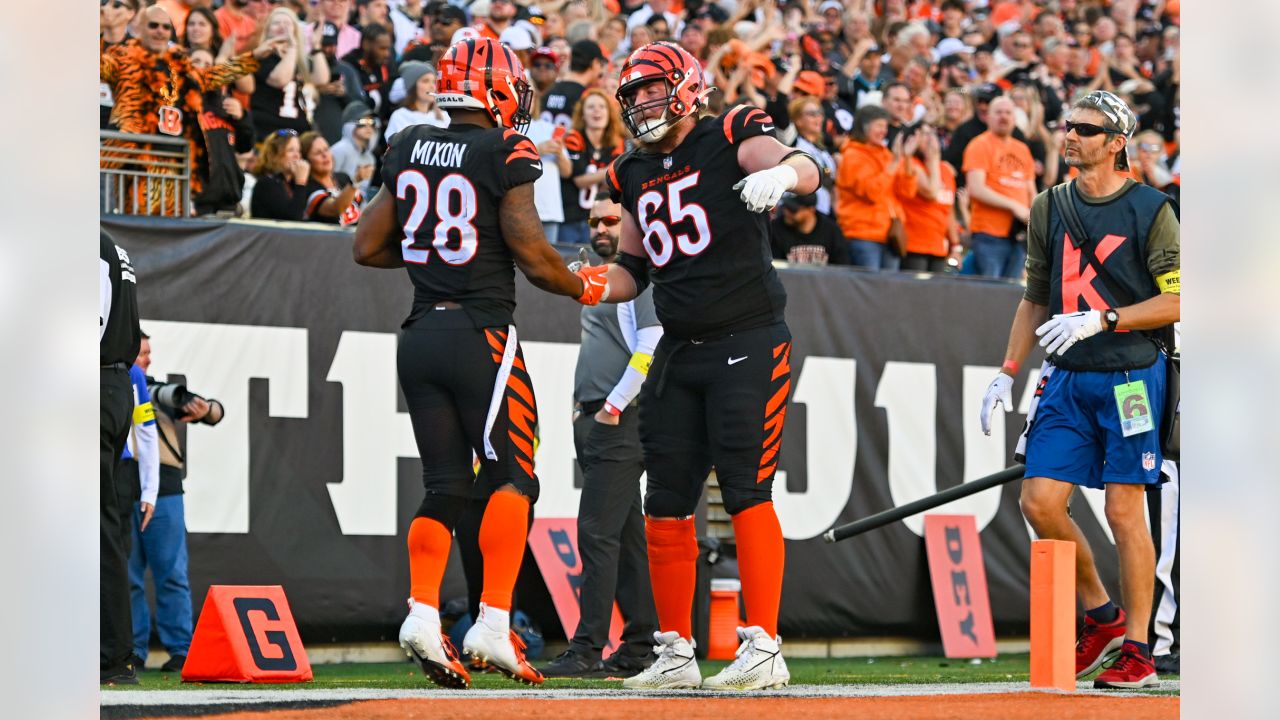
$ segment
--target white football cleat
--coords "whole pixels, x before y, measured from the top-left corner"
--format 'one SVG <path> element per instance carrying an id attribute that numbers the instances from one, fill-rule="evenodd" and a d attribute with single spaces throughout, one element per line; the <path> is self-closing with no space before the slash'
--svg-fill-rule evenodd
<path id="1" fill-rule="evenodd" d="M 735 660 L 721 672 L 704 680 L 701 687 L 712 689 L 750 690 L 784 688 L 789 684 L 790 675 L 780 650 L 780 637 L 770 637 L 759 625 L 745 628 L 739 627 L 737 633 L 741 643 L 737 651 Z"/>
<path id="2" fill-rule="evenodd" d="M 463 639 L 463 652 L 516 681 L 532 685 L 542 684 L 544 680 L 542 673 L 528 663 L 524 655 L 525 643 L 509 626 L 509 613 L 491 608 L 481 602 L 479 616 Z"/>
<path id="3" fill-rule="evenodd" d="M 410 612 L 399 630 L 399 643 L 409 656 L 418 662 L 426 676 L 439 685 L 448 688 L 468 688 L 470 683 L 470 677 L 452 645 L 442 633 L 437 611 L 426 605 L 410 601 Z"/>
<path id="4" fill-rule="evenodd" d="M 623 681 L 623 687 L 630 689 L 666 689 L 697 688 L 701 686 L 702 680 L 695 656 L 693 644 L 674 631 L 654 633 L 656 659 L 646 670 Z"/>

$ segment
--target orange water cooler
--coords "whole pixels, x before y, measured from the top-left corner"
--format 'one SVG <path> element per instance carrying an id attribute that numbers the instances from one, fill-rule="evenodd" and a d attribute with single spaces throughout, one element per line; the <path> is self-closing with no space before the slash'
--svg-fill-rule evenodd
<path id="1" fill-rule="evenodd" d="M 738 644 L 736 628 L 746 623 L 740 619 L 739 608 L 739 599 L 741 591 L 741 582 L 737 579 L 711 579 L 707 658 L 711 660 L 733 660 Z"/>

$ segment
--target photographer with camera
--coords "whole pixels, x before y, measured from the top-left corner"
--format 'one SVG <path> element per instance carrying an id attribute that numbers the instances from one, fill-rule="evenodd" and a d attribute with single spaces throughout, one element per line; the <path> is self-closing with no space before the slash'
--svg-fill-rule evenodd
<path id="1" fill-rule="evenodd" d="M 142 668 L 147 657 L 152 620 L 145 589 L 145 573 L 150 568 L 155 590 L 156 607 L 155 622 L 160 640 L 171 657 L 160 669 L 164 671 L 180 672 L 185 661 L 193 632 L 193 613 L 187 568 L 188 560 L 182 483 L 185 475 L 184 434 L 179 432 L 180 423 L 197 423 L 214 426 L 224 417 L 224 407 L 215 399 L 206 399 L 191 392 L 183 384 L 163 382 L 147 376 L 146 383 L 154 406 L 160 456 L 159 490 L 151 520 L 144 533 L 140 513 L 134 512 L 132 548 L 129 563 L 135 667 Z M 136 364 L 145 374 L 151 363 L 150 337 L 143 332 Z"/>

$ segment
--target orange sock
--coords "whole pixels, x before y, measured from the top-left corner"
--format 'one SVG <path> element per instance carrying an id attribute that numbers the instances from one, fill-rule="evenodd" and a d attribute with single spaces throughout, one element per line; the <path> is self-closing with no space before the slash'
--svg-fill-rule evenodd
<path id="1" fill-rule="evenodd" d="M 773 504 L 767 502 L 747 509 L 733 516 L 732 520 L 738 548 L 739 569 L 748 624 L 762 627 L 772 637 L 776 636 L 785 557 L 785 547 L 780 525 Z"/>
<path id="2" fill-rule="evenodd" d="M 696 562 L 698 550 L 694 520 L 657 520 L 646 517 L 645 522 L 651 582 L 660 631 L 676 631 L 684 638 L 692 640 L 691 616 L 696 580 Z"/>
<path id="3" fill-rule="evenodd" d="M 410 565 L 411 587 L 411 596 L 417 602 L 439 609 L 439 589 L 450 552 L 451 532 L 441 523 L 433 518 L 423 517 L 416 517 L 411 524 L 408 535 L 408 546 Z"/>
<path id="4" fill-rule="evenodd" d="M 481 523 L 479 534 L 479 544 L 484 564 L 481 602 L 488 606 L 507 611 L 511 609 L 513 589 L 521 566 L 527 537 L 529 508 L 528 499 L 514 491 L 499 490 L 492 495 L 486 507 Z"/>

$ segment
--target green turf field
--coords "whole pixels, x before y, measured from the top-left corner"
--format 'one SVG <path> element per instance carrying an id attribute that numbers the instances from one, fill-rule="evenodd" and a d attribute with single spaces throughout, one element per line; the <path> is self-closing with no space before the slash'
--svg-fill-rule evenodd
<path id="1" fill-rule="evenodd" d="M 800 658 L 787 660 L 793 685 L 939 683 L 1029 681 L 1029 656 L 1025 654 L 1007 654 L 995 659 L 975 662 L 934 657 Z M 268 688 L 418 688 L 436 687 L 425 679 L 416 665 L 407 661 L 402 663 L 351 663 L 313 666 L 314 680 L 310 683 L 267 685 L 242 685 L 215 683 L 182 683 L 177 674 L 149 671 L 139 672 L 140 684 L 124 689 L 230 689 L 247 686 L 257 690 Z M 620 681 L 583 679 L 548 679 L 543 687 L 570 689 L 621 687 Z M 492 673 L 472 673 L 473 689 L 522 687 L 500 675 Z M 727 662 L 701 661 L 699 665 L 704 677 L 719 671 Z M 1149 691 L 1153 694 L 1176 694 L 1176 691 Z"/>

